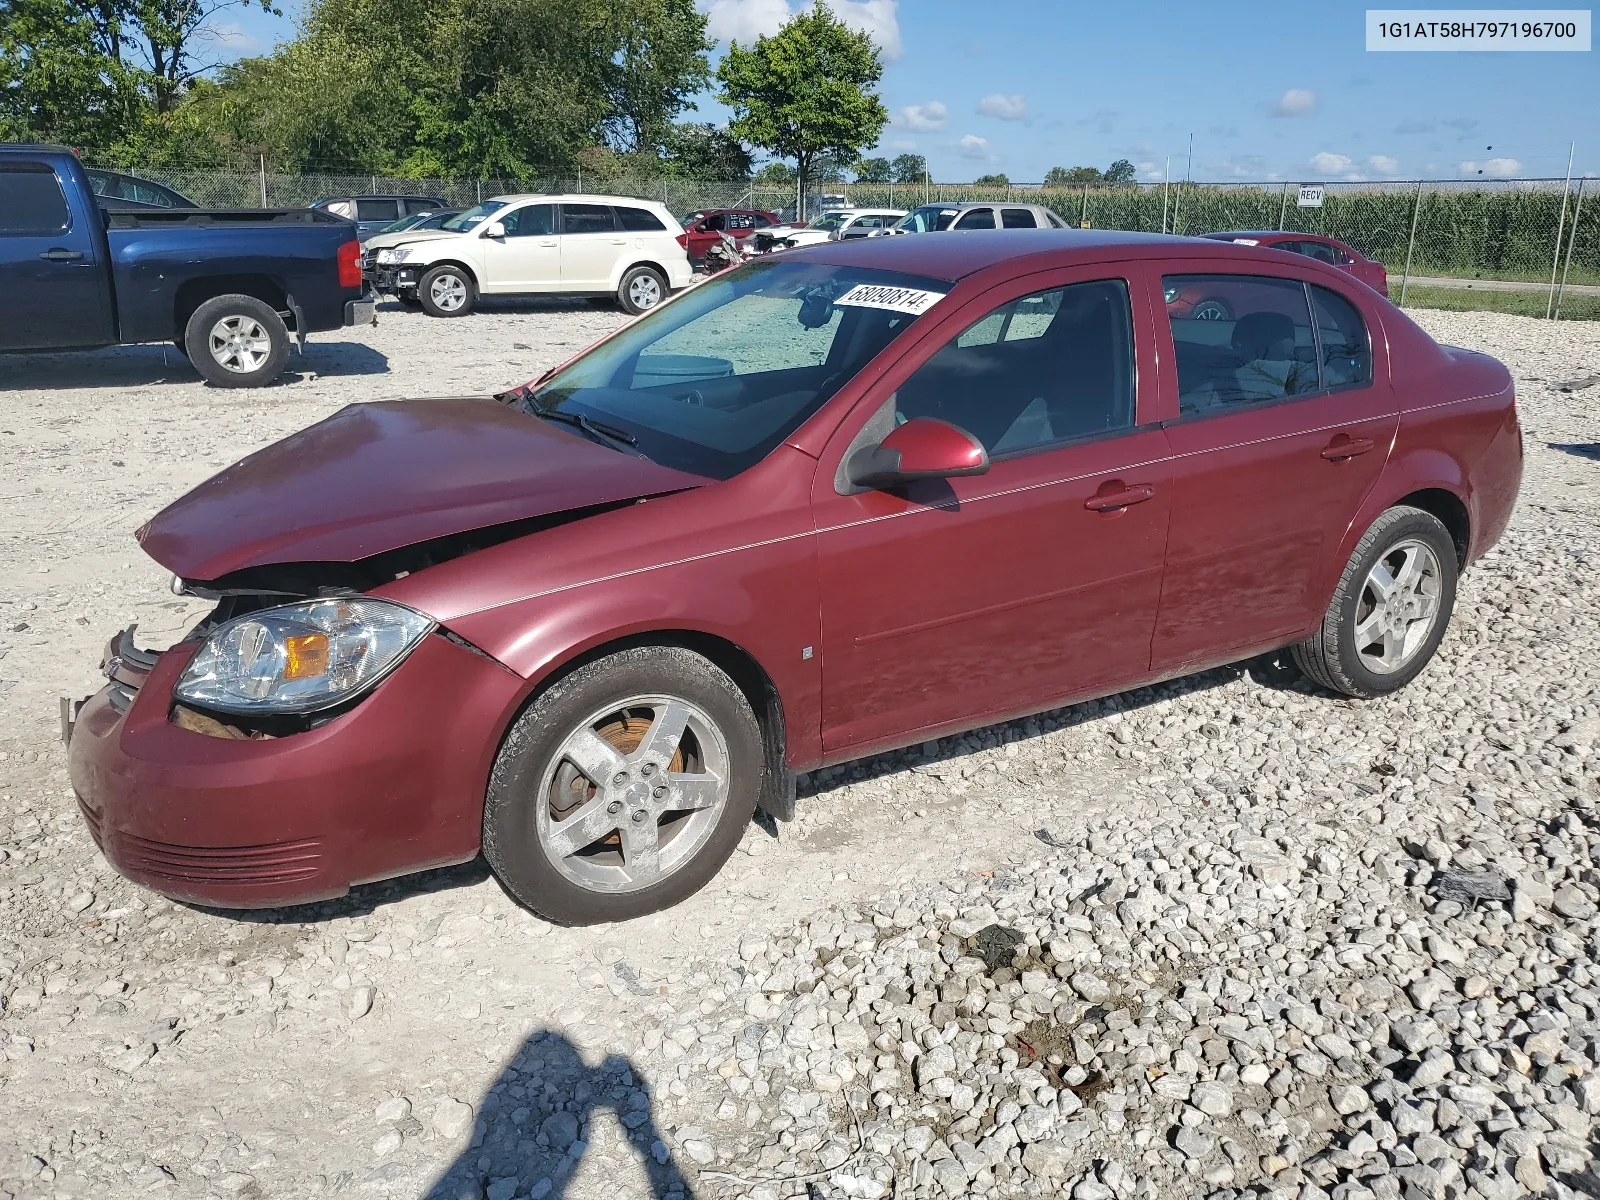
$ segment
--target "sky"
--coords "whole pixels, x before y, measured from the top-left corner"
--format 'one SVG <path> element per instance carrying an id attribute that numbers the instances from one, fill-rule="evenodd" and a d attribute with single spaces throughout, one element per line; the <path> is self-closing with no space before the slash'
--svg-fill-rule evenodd
<path id="1" fill-rule="evenodd" d="M 1160 180 L 1169 166 L 1174 179 L 1319 182 L 1427 178 L 1563 177 L 1575 141 L 1574 175 L 1600 176 L 1600 53 L 1490 52 L 1378 53 L 1365 50 L 1365 6 L 1333 0 L 1318 4 L 1214 0 L 1207 4 L 1161 0 L 1083 3 L 1078 0 L 833 0 L 832 7 L 848 23 L 871 32 L 883 51 L 885 70 L 880 89 L 891 119 L 874 154 L 922 153 L 935 180 L 957 182 L 1000 171 L 1016 182 L 1039 182 L 1050 168 L 1133 161 L 1141 179 Z M 720 52 L 731 38 L 743 44 L 776 29 L 808 0 L 697 0 Z M 280 18 L 234 9 L 219 19 L 221 57 L 260 53 L 293 36 L 297 4 L 290 0 Z M 729 114 L 707 94 L 689 118 L 722 122 Z"/>

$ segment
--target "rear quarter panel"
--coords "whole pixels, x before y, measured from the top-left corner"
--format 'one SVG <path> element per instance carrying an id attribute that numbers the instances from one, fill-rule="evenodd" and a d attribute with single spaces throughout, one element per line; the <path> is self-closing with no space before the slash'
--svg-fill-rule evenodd
<path id="1" fill-rule="evenodd" d="M 353 225 L 331 223 L 300 226 L 245 225 L 237 227 L 200 226 L 111 229 L 108 233 L 123 342 L 166 341 L 181 335 L 179 297 L 185 283 L 255 276 L 267 278 L 300 306 L 308 332 L 342 327 L 345 301 L 359 297 L 360 289 L 339 287 L 336 254 L 340 245 L 356 239 Z"/>

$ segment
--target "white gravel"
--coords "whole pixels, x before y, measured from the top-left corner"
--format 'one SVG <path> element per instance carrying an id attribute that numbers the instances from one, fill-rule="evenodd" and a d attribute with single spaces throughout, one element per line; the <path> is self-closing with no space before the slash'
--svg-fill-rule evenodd
<path id="1" fill-rule="evenodd" d="M 1067 1196 L 1497 1197 L 1600 1195 L 1594 1156 L 1600 1108 L 1600 782 L 1599 387 L 1563 394 L 1556 385 L 1600 372 L 1600 327 L 1484 314 L 1423 314 L 1436 337 L 1497 354 L 1517 376 L 1529 453 L 1523 499 L 1504 543 L 1464 578 L 1454 625 L 1436 663 L 1401 696 L 1365 704 L 1326 698 L 1268 664 L 1212 673 L 866 762 L 809 779 L 795 824 L 751 832 L 719 880 L 679 909 L 608 930 L 555 930 L 518 909 L 474 866 L 364 889 L 339 903 L 239 919 L 175 906 L 123 882 L 96 856 L 75 812 L 55 731 L 55 695 L 91 690 L 104 638 L 132 618 L 169 637 L 192 615 L 129 538 L 151 511 L 227 462 L 352 400 L 493 390 L 523 380 L 616 324 L 615 312 L 533 303 L 455 322 L 385 311 L 378 330 L 314 342 L 299 380 L 264 393 L 211 392 L 155 349 L 5 360 L 0 415 L 4 510 L 0 589 L 0 1197 L 430 1195 L 441 1198 L 697 1196 Z"/>

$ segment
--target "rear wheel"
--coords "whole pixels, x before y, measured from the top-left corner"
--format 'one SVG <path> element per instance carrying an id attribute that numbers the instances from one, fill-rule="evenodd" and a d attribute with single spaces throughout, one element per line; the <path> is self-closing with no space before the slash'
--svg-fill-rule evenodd
<path id="1" fill-rule="evenodd" d="M 1225 320 L 1230 319 L 1231 313 L 1228 307 L 1223 301 L 1215 299 L 1205 299 L 1196 304 L 1191 311 L 1191 319 L 1198 320 Z"/>
<path id="2" fill-rule="evenodd" d="M 1319 630 L 1292 650 L 1293 659 L 1307 677 L 1328 688 L 1362 699 L 1393 693 L 1416 677 L 1436 653 L 1452 614 L 1458 575 L 1456 549 L 1447 529 L 1433 514 L 1407 506 L 1397 506 L 1382 513 L 1358 544 L 1343 573 Z"/>
<path id="3" fill-rule="evenodd" d="M 551 920 L 571 925 L 627 920 L 674 905 L 706 885 L 732 853 L 754 811 L 764 767 L 760 729 L 742 693 L 727 675 L 702 656 L 680 647 L 640 647 L 588 663 L 549 688 L 514 722 L 497 757 L 486 797 L 483 843 L 485 857 L 514 899 Z"/>
<path id="4" fill-rule="evenodd" d="M 624 276 L 618 290 L 618 302 L 625 312 L 636 315 L 656 307 L 666 299 L 668 291 L 667 282 L 659 272 L 651 267 L 640 266 L 630 269 Z"/>
<path id="5" fill-rule="evenodd" d="M 250 295 L 232 294 L 211 298 L 198 307 L 187 322 L 183 342 L 189 361 L 209 384 L 220 387 L 252 387 L 268 385 L 279 377 L 288 358 L 290 337 L 284 321 L 270 305 Z"/>
<path id="6" fill-rule="evenodd" d="M 434 317 L 456 317 L 471 313 L 476 297 L 476 288 L 473 279 L 461 268 L 450 265 L 441 265 L 431 269 L 422 276 L 418 286 L 418 299 L 424 311 Z"/>

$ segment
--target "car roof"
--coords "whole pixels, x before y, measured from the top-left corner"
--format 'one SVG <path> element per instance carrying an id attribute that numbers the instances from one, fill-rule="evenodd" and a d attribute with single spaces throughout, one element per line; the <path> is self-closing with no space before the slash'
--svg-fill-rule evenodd
<path id="1" fill-rule="evenodd" d="M 636 207 L 645 206 L 661 209 L 665 208 L 662 202 L 645 198 L 596 194 L 568 193 L 519 193 L 493 196 L 493 200 L 508 203 L 516 203 L 533 200 L 549 203 L 588 203 L 604 205 Z"/>
<path id="2" fill-rule="evenodd" d="M 808 260 L 829 264 L 895 271 L 954 282 L 989 267 L 1034 258 L 1028 270 L 1044 270 L 1074 265 L 1135 259 L 1238 258 L 1243 263 L 1259 262 L 1253 248 L 1199 238 L 1108 230 L 1051 229 L 951 230 L 934 237 L 871 238 L 822 243 L 783 252 L 785 259 Z"/>
<path id="3" fill-rule="evenodd" d="M 956 210 L 961 211 L 977 208 L 1000 206 L 1043 209 L 1047 207 L 1034 201 L 1004 200 L 983 200 L 981 201 L 949 202 L 930 202 L 917 206 L 920 209 Z"/>
<path id="4" fill-rule="evenodd" d="M 1197 235 L 1203 238 L 1215 240 L 1239 238 L 1286 240 L 1312 240 L 1343 243 L 1329 235 L 1282 230 L 1272 231 L 1221 231 Z"/>

